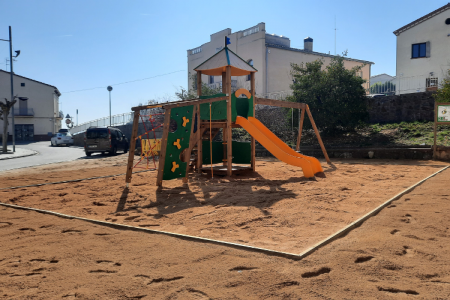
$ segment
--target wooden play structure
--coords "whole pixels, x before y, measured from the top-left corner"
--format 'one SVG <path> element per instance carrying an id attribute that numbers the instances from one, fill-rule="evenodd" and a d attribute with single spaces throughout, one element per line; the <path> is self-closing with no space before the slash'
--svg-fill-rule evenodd
<path id="1" fill-rule="evenodd" d="M 195 68 L 197 75 L 197 90 L 198 98 L 161 104 L 133 107 L 134 115 L 132 132 L 126 177 L 127 187 L 131 180 L 134 163 L 134 153 L 141 110 L 160 107 L 164 109 L 163 135 L 160 143 L 152 143 L 153 147 L 160 147 L 159 163 L 156 186 L 162 186 L 163 181 L 180 178 L 187 182 L 189 171 L 194 169 L 198 172 L 208 172 L 230 176 L 237 173 L 248 171 L 255 171 L 255 139 L 277 158 L 284 162 L 301 168 L 305 177 L 310 178 L 323 170 L 319 162 L 316 158 L 303 155 L 299 153 L 300 143 L 304 118 L 306 112 L 311 122 L 326 160 L 330 161 L 308 106 L 306 104 L 255 97 L 255 73 L 258 71 L 229 49 L 226 47 Z M 301 113 L 297 143 L 297 152 L 288 146 L 259 121 L 255 117 L 255 104 L 301 109 Z M 210 96 L 201 96 L 201 74 L 213 76 L 222 76 L 222 93 Z M 250 76 L 250 91 L 241 88 L 232 93 L 231 84 L 231 76 Z M 232 128 L 244 128 L 252 137 L 251 142 L 242 142 L 232 141 Z M 223 140 L 218 142 L 213 140 L 218 133 L 222 129 Z M 147 151 L 153 153 L 151 146 Z"/>

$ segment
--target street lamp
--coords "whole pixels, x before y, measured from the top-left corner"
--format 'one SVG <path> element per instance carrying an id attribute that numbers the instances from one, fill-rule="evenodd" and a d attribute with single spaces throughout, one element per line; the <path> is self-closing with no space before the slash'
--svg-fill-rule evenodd
<path id="1" fill-rule="evenodd" d="M 15 100 L 14 99 L 13 78 L 13 57 L 18 57 L 20 54 L 20 50 L 16 50 L 16 55 L 12 57 L 12 39 L 11 26 L 9 26 L 9 40 L 0 39 L 0 40 L 9 42 L 10 46 L 10 71 L 11 91 L 11 101 Z M 13 152 L 15 152 L 15 124 L 14 113 L 15 115 L 14 108 L 14 104 L 13 104 L 11 112 L 12 116 L 12 134 L 13 148 Z"/>
<path id="2" fill-rule="evenodd" d="M 107 89 L 109 92 L 109 107 L 110 123 L 110 127 L 112 123 L 111 120 L 111 91 L 114 89 L 110 86 L 108 86 Z"/>

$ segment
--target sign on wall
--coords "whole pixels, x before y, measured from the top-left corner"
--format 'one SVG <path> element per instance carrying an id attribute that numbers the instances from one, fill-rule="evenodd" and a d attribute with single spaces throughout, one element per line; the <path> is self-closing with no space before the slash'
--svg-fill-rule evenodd
<path id="1" fill-rule="evenodd" d="M 437 105 L 437 122 L 449 122 L 450 124 L 450 105 Z"/>

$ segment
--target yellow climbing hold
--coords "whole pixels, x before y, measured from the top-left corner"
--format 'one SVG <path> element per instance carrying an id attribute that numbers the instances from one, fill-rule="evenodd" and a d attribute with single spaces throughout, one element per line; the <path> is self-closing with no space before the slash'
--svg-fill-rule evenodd
<path id="1" fill-rule="evenodd" d="M 181 149 L 180 140 L 181 139 L 177 139 L 173 144 L 175 147 L 176 145 L 178 149 Z"/>
<path id="2" fill-rule="evenodd" d="M 183 116 L 182 120 L 183 118 L 183 122 L 182 126 L 185 127 L 186 127 L 186 126 L 189 121 L 189 119 L 187 119 L 187 118 Z"/>
<path id="3" fill-rule="evenodd" d="M 175 172 L 176 169 L 180 167 L 179 166 L 174 160 L 172 163 L 173 166 L 171 170 L 173 172 Z"/>

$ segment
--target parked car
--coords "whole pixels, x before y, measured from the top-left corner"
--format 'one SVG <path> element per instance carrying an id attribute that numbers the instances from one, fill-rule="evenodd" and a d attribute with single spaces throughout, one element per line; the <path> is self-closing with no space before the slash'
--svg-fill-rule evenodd
<path id="1" fill-rule="evenodd" d="M 51 146 L 55 146 L 64 145 L 69 146 L 74 144 L 74 142 L 73 138 L 69 132 L 63 132 L 54 134 L 51 140 Z"/>
<path id="2" fill-rule="evenodd" d="M 92 153 L 99 152 L 103 154 L 108 153 L 114 155 L 120 150 L 127 154 L 129 147 L 129 143 L 127 139 L 123 133 L 117 128 L 108 127 L 106 128 L 88 128 L 85 133 L 84 144 L 85 152 L 87 156 L 91 156 Z"/>

